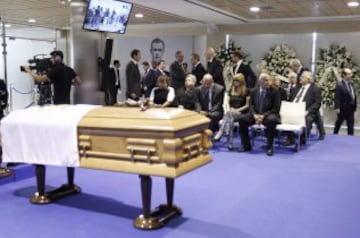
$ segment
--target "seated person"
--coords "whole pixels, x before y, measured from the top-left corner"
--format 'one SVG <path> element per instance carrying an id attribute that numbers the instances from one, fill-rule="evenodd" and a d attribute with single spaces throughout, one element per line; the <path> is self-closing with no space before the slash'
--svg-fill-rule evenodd
<path id="1" fill-rule="evenodd" d="M 225 130 L 229 131 L 228 149 L 231 150 L 233 149 L 233 123 L 239 121 L 239 118 L 244 116 L 248 112 L 250 101 L 249 91 L 246 86 L 245 76 L 241 73 L 234 75 L 233 83 L 228 93 L 225 93 L 223 106 L 224 110 L 224 114 L 221 126 L 214 138 L 215 142 L 216 141 L 220 140 Z"/>
<path id="2" fill-rule="evenodd" d="M 306 118 L 306 125 L 307 135 L 311 135 L 310 134 L 313 122 L 314 123 L 318 116 L 321 105 L 322 98 L 321 93 L 321 89 L 317 85 L 313 83 L 313 79 L 312 75 L 310 71 L 304 71 L 300 78 L 300 86 L 295 89 L 290 96 L 290 101 L 293 101 L 294 103 L 301 102 L 305 102 L 306 115 L 305 120 Z M 294 143 L 294 136 L 292 132 L 288 137 L 288 141 L 284 144 L 289 145 Z M 304 144 L 305 142 L 305 138 L 303 134 L 301 138 L 301 143 Z"/>
<path id="3" fill-rule="evenodd" d="M 173 101 L 175 97 L 175 92 L 173 88 L 169 86 L 170 82 L 170 80 L 168 76 L 162 75 L 160 76 L 159 76 L 157 80 L 157 84 L 158 86 L 153 88 L 151 92 L 149 100 L 149 104 L 150 106 L 161 107 L 166 107 L 170 106 Z"/>
<path id="4" fill-rule="evenodd" d="M 178 93 L 176 96 L 175 100 L 175 104 L 179 107 L 199 112 L 201 109 L 200 100 L 199 102 L 200 93 L 199 89 L 195 87 L 196 81 L 196 76 L 192 74 L 188 74 L 185 79 L 185 87 L 181 89 L 179 89 Z"/>
<path id="5" fill-rule="evenodd" d="M 201 114 L 207 116 L 211 120 L 209 128 L 213 133 L 219 128 L 218 124 L 222 117 L 223 111 L 222 107 L 224 94 L 224 87 L 214 82 L 213 76 L 208 73 L 203 76 L 202 83 L 199 87 L 200 93 Z"/>
<path id="6" fill-rule="evenodd" d="M 270 76 L 265 73 L 261 73 L 259 77 L 259 85 L 254 88 L 250 94 L 250 113 L 245 117 L 241 117 L 239 120 L 239 127 L 241 139 L 242 146 L 239 148 L 239 152 L 250 151 L 251 149 L 250 139 L 248 129 L 248 127 L 254 124 L 263 124 L 266 128 L 267 143 L 266 152 L 268 156 L 273 156 L 273 141 L 276 131 L 276 126 L 280 121 L 280 117 L 279 113 L 280 109 L 280 96 L 278 90 L 270 86 Z"/>
<path id="7" fill-rule="evenodd" d="M 281 85 L 281 80 L 279 76 L 280 75 L 273 75 L 272 77 L 271 75 L 271 80 L 270 85 L 274 88 L 276 88 L 279 92 L 280 96 L 280 100 L 283 101 L 287 101 L 287 94 L 286 89 L 284 89 Z"/>

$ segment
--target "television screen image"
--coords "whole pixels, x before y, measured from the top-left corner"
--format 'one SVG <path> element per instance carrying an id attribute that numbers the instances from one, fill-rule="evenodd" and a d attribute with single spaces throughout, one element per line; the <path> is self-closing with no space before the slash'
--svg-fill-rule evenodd
<path id="1" fill-rule="evenodd" d="M 132 7 L 132 3 L 116 0 L 89 0 L 88 6 L 85 18 L 84 20 L 83 29 L 88 30 L 94 31 L 109 32 L 123 34 L 125 33 L 126 27 L 131 13 Z"/>

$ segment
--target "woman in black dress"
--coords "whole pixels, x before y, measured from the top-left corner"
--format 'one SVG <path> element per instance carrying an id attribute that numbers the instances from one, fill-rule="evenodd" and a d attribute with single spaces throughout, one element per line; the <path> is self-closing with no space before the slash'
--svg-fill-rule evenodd
<path id="1" fill-rule="evenodd" d="M 239 73 L 234 76 L 233 83 L 228 93 L 225 94 L 224 99 L 223 108 L 224 106 L 224 114 L 221 126 L 214 138 L 215 142 L 216 141 L 220 140 L 225 131 L 227 131 L 229 135 L 228 140 L 228 149 L 231 150 L 233 149 L 233 130 L 234 122 L 238 122 L 241 117 L 245 116 L 248 111 L 250 103 L 249 89 L 246 87 L 246 83 L 245 78 L 243 74 Z"/>
<path id="2" fill-rule="evenodd" d="M 175 102 L 178 107 L 198 112 L 201 110 L 201 106 L 199 100 L 199 95 L 200 91 L 195 87 L 196 81 L 196 76 L 192 74 L 188 74 L 185 79 L 185 87 L 179 90 L 176 96 Z"/>

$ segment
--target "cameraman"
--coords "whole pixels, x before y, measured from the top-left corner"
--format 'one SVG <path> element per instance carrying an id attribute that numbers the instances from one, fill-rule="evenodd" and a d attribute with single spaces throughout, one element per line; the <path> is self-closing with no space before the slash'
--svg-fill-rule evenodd
<path id="1" fill-rule="evenodd" d="M 73 69 L 63 63 L 63 54 L 61 50 L 56 50 L 50 53 L 51 57 L 51 62 L 54 66 L 47 74 L 43 75 L 38 74 L 32 71 L 29 66 L 24 66 L 25 71 L 31 75 L 36 82 L 43 82 L 48 81 L 53 84 L 54 95 L 53 96 L 53 104 L 70 104 L 70 97 L 71 85 L 73 84 L 78 85 L 82 82 Z"/>

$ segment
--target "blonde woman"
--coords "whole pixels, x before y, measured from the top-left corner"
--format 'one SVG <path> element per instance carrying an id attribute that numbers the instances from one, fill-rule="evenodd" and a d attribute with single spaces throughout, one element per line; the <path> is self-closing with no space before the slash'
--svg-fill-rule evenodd
<path id="1" fill-rule="evenodd" d="M 228 144 L 228 149 L 231 150 L 233 149 L 233 128 L 234 122 L 239 121 L 240 118 L 247 113 L 249 108 L 250 102 L 249 90 L 247 89 L 246 84 L 245 78 L 243 74 L 239 73 L 234 76 L 233 83 L 228 93 L 224 94 L 224 101 L 223 105 L 224 109 L 224 114 L 221 126 L 214 138 L 215 141 L 219 141 L 223 135 L 225 131 L 229 131 Z"/>

